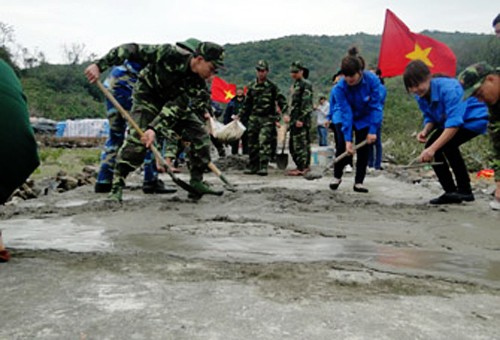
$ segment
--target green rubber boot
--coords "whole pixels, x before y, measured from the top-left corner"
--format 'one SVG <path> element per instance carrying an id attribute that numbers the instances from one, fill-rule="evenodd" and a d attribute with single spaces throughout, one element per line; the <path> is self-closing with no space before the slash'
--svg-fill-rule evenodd
<path id="1" fill-rule="evenodd" d="M 220 190 L 215 190 L 210 187 L 207 183 L 199 180 L 195 180 L 191 179 L 190 184 L 194 189 L 198 191 L 200 197 L 206 194 L 211 195 L 219 196 L 223 195 L 224 191 Z"/>
<path id="2" fill-rule="evenodd" d="M 117 182 L 113 183 L 110 194 L 109 193 L 108 200 L 110 201 L 117 202 L 121 203 L 122 201 L 123 190 L 124 184 L 122 181 Z"/>

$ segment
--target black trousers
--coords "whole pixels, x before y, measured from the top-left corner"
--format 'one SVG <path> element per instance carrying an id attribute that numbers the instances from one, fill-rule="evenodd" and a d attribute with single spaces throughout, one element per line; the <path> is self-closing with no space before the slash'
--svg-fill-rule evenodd
<path id="1" fill-rule="evenodd" d="M 366 170 L 368 162 L 369 150 L 366 145 L 356 151 L 357 158 L 356 165 L 355 184 L 363 184 L 366 174 Z M 348 164 L 352 164 L 352 158 L 353 157 L 349 156 L 344 158 L 338 162 L 334 166 L 334 177 L 338 179 L 342 178 L 344 167 Z M 336 157 L 342 154 L 345 150 L 345 141 L 341 129 L 342 124 L 336 124 L 336 136 L 338 133 L 339 141 L 336 145 Z M 357 144 L 366 139 L 369 131 L 368 127 L 358 130 L 354 129 L 355 140 Z"/>
<path id="2" fill-rule="evenodd" d="M 435 153 L 434 158 L 435 162 L 443 162 L 443 165 L 434 165 L 433 168 L 444 191 L 448 193 L 458 191 L 461 193 L 470 193 L 471 191 L 470 179 L 468 171 L 459 148 L 462 144 L 477 136 L 479 134 L 464 128 L 460 128 L 450 141 L 449 141 L 439 150 Z M 443 132 L 443 128 L 435 130 L 426 143 L 426 148 L 433 144 Z M 450 166 L 455 177 L 454 181 L 450 168 Z"/>

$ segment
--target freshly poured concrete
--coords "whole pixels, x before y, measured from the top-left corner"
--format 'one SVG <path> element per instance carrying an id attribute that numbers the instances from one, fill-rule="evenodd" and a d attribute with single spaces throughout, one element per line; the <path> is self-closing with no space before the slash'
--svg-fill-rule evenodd
<path id="1" fill-rule="evenodd" d="M 111 204 L 87 187 L 26 202 L 18 206 L 0 207 L 0 227 L 13 256 L 9 263 L 0 264 L 0 304 L 3 310 L 0 320 L 0 339 L 366 339 L 500 339 L 500 214 L 489 210 L 486 197 L 478 194 L 475 202 L 455 206 L 431 207 L 425 203 L 439 193 L 437 186 L 430 189 L 401 182 L 385 176 L 368 177 L 365 183 L 371 193 L 361 194 L 352 192 L 352 178 L 346 177 L 337 192 L 328 190 L 329 177 L 307 182 L 301 178 L 287 178 L 273 170 L 268 178 L 229 173 L 229 179 L 238 184 L 239 191 L 219 197 L 206 196 L 197 202 L 190 201 L 182 190 L 174 195 L 144 195 L 138 191 L 125 191 L 124 204 Z M 216 186 L 220 182 L 208 173 L 205 177 Z M 140 177 L 132 177 L 129 182 L 140 181 Z"/>

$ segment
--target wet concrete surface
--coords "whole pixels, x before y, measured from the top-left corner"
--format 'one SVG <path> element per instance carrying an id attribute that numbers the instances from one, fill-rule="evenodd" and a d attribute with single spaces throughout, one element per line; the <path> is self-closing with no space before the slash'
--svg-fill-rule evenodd
<path id="1" fill-rule="evenodd" d="M 6 244 L 14 256 L 10 263 L 0 265 L 0 304 L 8 307 L 0 319 L 0 339 L 293 339 L 451 339 L 500 339 L 500 213 L 489 211 L 487 204 L 489 197 L 478 194 L 475 202 L 453 206 L 431 207 L 425 202 L 440 193 L 437 186 L 427 187 L 404 183 L 383 175 L 368 177 L 365 183 L 371 192 L 365 195 L 352 192 L 352 179 L 347 175 L 337 193 L 328 189 L 329 177 L 308 181 L 301 178 L 286 178 L 276 170 L 268 177 L 245 176 L 230 171 L 226 177 L 238 184 L 239 191 L 219 198 L 205 197 L 197 202 L 190 201 L 184 192 L 166 196 L 144 195 L 138 191 L 126 191 L 123 205 L 106 202 L 105 195 L 95 195 L 89 187 L 24 202 L 18 206 L 0 207 L 0 224 Z M 216 178 L 207 174 L 209 182 L 219 185 Z M 139 175 L 129 181 L 140 181 Z"/>

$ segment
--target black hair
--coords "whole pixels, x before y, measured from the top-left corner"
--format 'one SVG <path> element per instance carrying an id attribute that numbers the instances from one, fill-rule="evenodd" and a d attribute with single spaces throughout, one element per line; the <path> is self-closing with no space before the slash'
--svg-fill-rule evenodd
<path id="1" fill-rule="evenodd" d="M 363 71 L 365 67 L 365 62 L 363 58 L 359 54 L 357 47 L 353 46 L 348 50 L 348 54 L 342 59 L 341 64 L 341 72 L 346 76 L 352 76 L 357 73 L 359 73 Z"/>
<path id="2" fill-rule="evenodd" d="M 431 72 L 427 65 L 423 61 L 419 60 L 412 60 L 406 67 L 403 76 L 404 84 L 407 91 L 409 93 L 409 88 L 417 86 L 427 80 L 431 76 Z"/>
<path id="3" fill-rule="evenodd" d="M 319 97 L 319 100 L 323 100 L 322 99 L 326 100 L 326 96 L 322 95 Z"/>
<path id="4" fill-rule="evenodd" d="M 377 67 L 375 71 L 375 73 L 378 77 L 382 85 L 385 85 L 385 81 L 383 77 L 382 78 L 382 73 L 381 69 Z"/>
<path id="5" fill-rule="evenodd" d="M 499 22 L 500 24 L 500 14 L 498 14 L 493 21 L 492 25 L 493 27 L 497 25 Z"/>

